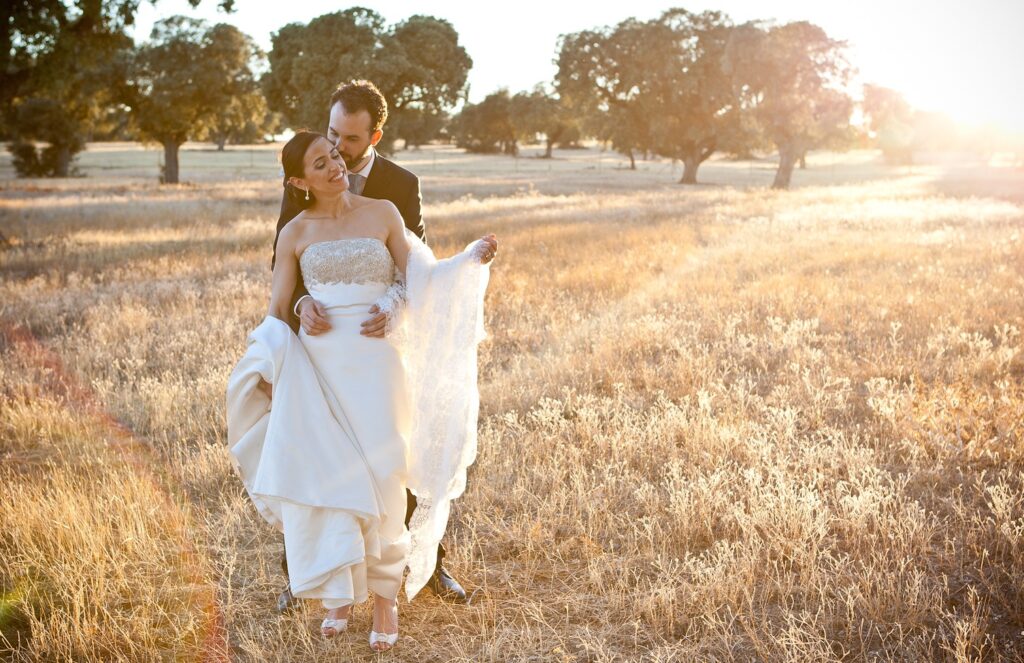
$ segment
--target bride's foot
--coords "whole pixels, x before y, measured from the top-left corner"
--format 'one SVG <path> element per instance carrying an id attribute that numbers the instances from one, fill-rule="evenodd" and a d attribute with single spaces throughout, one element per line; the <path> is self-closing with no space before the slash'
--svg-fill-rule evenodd
<path id="1" fill-rule="evenodd" d="M 375 595 L 374 601 L 373 620 L 373 629 L 370 634 L 369 643 L 372 650 L 380 652 L 389 650 L 396 644 L 398 637 L 398 613 L 396 600 L 388 600 Z"/>
<path id="2" fill-rule="evenodd" d="M 329 610 L 321 625 L 321 632 L 326 638 L 331 638 L 346 630 L 348 623 L 348 619 L 351 612 L 351 605 L 347 605 Z"/>

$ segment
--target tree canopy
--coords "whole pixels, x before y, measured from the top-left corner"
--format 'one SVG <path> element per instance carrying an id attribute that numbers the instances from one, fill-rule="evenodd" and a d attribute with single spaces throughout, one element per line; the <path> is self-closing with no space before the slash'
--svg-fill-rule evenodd
<path id="1" fill-rule="evenodd" d="M 794 166 L 809 149 L 826 147 L 848 136 L 853 101 L 844 90 L 851 72 L 844 54 L 845 44 L 830 38 L 819 26 L 806 22 L 795 22 L 783 25 L 762 25 L 751 23 L 734 32 L 728 55 L 729 67 L 739 91 L 742 103 L 753 112 L 757 131 L 779 151 L 779 165 L 772 188 L 788 188 Z"/>
<path id="2" fill-rule="evenodd" d="M 561 36 L 556 61 L 558 68 L 555 81 L 556 90 L 565 103 L 582 122 L 588 132 L 612 143 L 613 148 L 627 155 L 635 169 L 634 150 L 646 150 L 652 146 L 648 91 L 649 79 L 644 64 L 660 57 L 655 44 L 649 41 L 653 30 L 651 23 L 628 19 L 614 27 L 583 31 Z"/>
<path id="3" fill-rule="evenodd" d="M 519 92 L 513 99 L 511 121 L 520 140 L 532 140 L 538 135 L 544 135 L 545 150 L 544 158 L 552 158 L 554 146 L 577 134 L 579 124 L 570 110 L 559 97 L 551 93 L 542 85 L 537 85 L 531 92 Z"/>
<path id="4" fill-rule="evenodd" d="M 388 28 L 383 18 L 371 9 L 356 7 L 314 18 L 309 24 L 291 23 L 273 35 L 269 59 L 270 69 L 261 81 L 270 109 L 281 113 L 286 124 L 294 128 L 324 126 L 328 116 L 328 100 L 338 85 L 349 80 L 366 79 L 373 81 L 388 100 L 389 116 L 395 117 L 395 126 L 400 132 L 404 114 L 412 116 L 406 124 L 415 133 L 420 114 L 434 115 L 454 106 L 465 93 L 467 76 L 473 62 L 458 41 L 458 34 L 449 22 L 433 17 L 416 15 Z M 384 132 L 387 139 L 395 138 Z"/>
<path id="5" fill-rule="evenodd" d="M 868 127 L 875 135 L 876 142 L 886 159 L 892 162 L 905 164 L 912 162 L 912 156 L 914 137 L 913 127 L 914 111 L 899 92 L 882 86 L 866 84 L 863 91 L 864 95 L 863 108 Z"/>
<path id="6" fill-rule="evenodd" d="M 164 181 L 171 184 L 179 181 L 178 150 L 187 139 L 202 136 L 212 128 L 236 99 L 243 99 L 256 88 L 251 68 L 253 57 L 259 57 L 251 39 L 232 26 L 224 24 L 209 26 L 204 22 L 176 15 L 156 23 L 149 41 L 139 48 L 131 63 L 129 80 L 124 96 L 139 130 L 143 136 L 161 143 L 165 151 Z"/>
<path id="7" fill-rule="evenodd" d="M 711 11 L 696 13 L 673 8 L 652 21 L 628 19 L 615 26 L 562 36 L 559 48 L 557 86 L 569 105 L 580 111 L 596 134 L 630 157 L 631 167 L 635 168 L 634 150 L 650 151 L 684 162 L 682 183 L 695 183 L 699 166 L 717 150 L 737 142 L 744 122 L 731 77 L 724 71 L 724 56 L 731 32 L 731 23 L 723 13 Z"/>
<path id="8" fill-rule="evenodd" d="M 670 9 L 652 21 L 626 20 L 615 26 L 577 32 L 560 38 L 556 84 L 561 97 L 582 116 L 593 133 L 629 156 L 634 168 L 633 150 L 648 150 L 684 163 L 682 183 L 696 183 L 698 166 L 717 151 L 745 152 L 760 144 L 772 144 L 780 153 L 780 168 L 773 186 L 788 187 L 793 165 L 808 149 L 825 146 L 847 134 L 852 102 L 843 90 L 848 74 L 842 43 L 832 40 L 819 27 L 803 22 L 771 27 L 753 23 L 736 26 L 722 12 Z"/>
<path id="9" fill-rule="evenodd" d="M 682 183 L 695 184 L 699 166 L 717 151 L 739 143 L 743 126 L 743 113 L 732 78 L 726 70 L 725 54 L 732 32 L 731 22 L 723 13 L 715 11 L 695 13 L 680 9 L 673 9 L 664 13 L 652 27 L 661 45 L 662 57 L 652 65 L 651 78 L 652 140 L 654 152 L 683 162 Z"/>
<path id="10" fill-rule="evenodd" d="M 512 97 L 507 89 L 499 89 L 477 104 L 466 104 L 458 115 L 452 120 L 451 131 L 457 145 L 470 151 L 483 153 L 500 152 L 512 155 L 517 154 L 517 133 L 512 121 Z"/>
<path id="11" fill-rule="evenodd" d="M 215 108 L 208 120 L 201 137 L 213 141 L 221 151 L 227 143 L 249 143 L 263 140 L 267 133 L 273 133 L 280 119 L 269 110 L 253 69 L 265 60 L 265 55 L 250 37 L 229 24 L 219 24 L 212 27 L 206 35 L 206 60 L 209 66 L 217 66 L 216 76 L 226 83 L 232 94 L 226 103 Z"/>
<path id="12" fill-rule="evenodd" d="M 489 95 L 479 104 L 466 104 L 458 115 L 451 122 L 450 131 L 458 146 L 474 152 L 500 152 L 517 156 L 520 142 L 533 142 L 543 134 L 545 143 L 545 158 L 551 158 L 553 147 L 557 142 L 578 137 L 578 122 L 561 100 L 552 94 L 541 84 L 528 92 L 524 91 L 511 95 L 507 89 L 501 89 Z"/>
<path id="13" fill-rule="evenodd" d="M 125 30 L 133 24 L 141 0 L 79 0 L 72 2 L 57 0 L 10 0 L 0 3 L 0 114 L 4 123 L 0 134 L 12 140 L 11 147 L 21 174 L 34 175 L 68 176 L 75 152 L 81 151 L 93 130 L 108 117 L 110 107 L 117 104 L 113 94 L 124 76 L 122 55 L 133 45 Z M 33 143 L 38 140 L 50 144 L 39 154 Z M 220 7 L 230 12 L 234 0 L 221 0 Z M 201 0 L 188 0 L 192 7 L 198 6 Z"/>

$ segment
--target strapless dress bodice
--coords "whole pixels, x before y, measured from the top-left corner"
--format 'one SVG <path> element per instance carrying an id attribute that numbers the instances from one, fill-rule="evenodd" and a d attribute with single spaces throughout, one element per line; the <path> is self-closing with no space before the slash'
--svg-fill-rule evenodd
<path id="1" fill-rule="evenodd" d="M 348 238 L 343 239 L 313 242 L 300 256 L 300 270 L 307 290 L 340 283 L 349 284 L 363 284 L 376 283 L 388 285 L 393 282 L 395 274 L 395 266 L 389 250 L 383 242 L 375 238 Z"/>

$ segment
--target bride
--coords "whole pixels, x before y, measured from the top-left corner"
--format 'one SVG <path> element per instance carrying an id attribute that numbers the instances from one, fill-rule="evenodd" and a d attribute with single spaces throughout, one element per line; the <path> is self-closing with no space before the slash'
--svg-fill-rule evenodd
<path id="1" fill-rule="evenodd" d="M 328 612 L 321 629 L 328 638 L 345 630 L 353 605 L 375 594 L 370 646 L 379 652 L 393 647 L 398 637 L 397 597 L 407 565 L 406 593 L 411 599 L 427 580 L 448 515 L 450 501 L 464 490 L 466 468 L 475 457 L 478 396 L 476 385 L 476 345 L 483 336 L 482 313 L 483 296 L 497 243 L 493 234 L 476 241 L 456 256 L 440 261 L 410 232 L 392 202 L 361 197 L 348 191 L 347 169 L 339 152 L 320 133 L 298 132 L 281 151 L 287 188 L 306 208 L 280 232 L 267 318 L 249 335 L 249 347 L 228 381 L 228 437 L 233 463 L 261 516 L 283 532 L 292 592 L 298 598 L 319 598 Z M 324 305 L 332 329 L 319 335 L 293 334 L 287 323 L 293 290 L 300 277 L 313 297 Z M 387 335 L 381 340 L 362 332 L 361 323 L 372 304 L 389 315 Z M 406 528 L 407 485 L 421 503 Z"/>

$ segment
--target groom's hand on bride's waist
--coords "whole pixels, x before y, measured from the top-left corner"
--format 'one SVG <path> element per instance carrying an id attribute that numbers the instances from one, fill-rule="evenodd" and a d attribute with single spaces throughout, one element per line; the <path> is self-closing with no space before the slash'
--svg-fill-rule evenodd
<path id="1" fill-rule="evenodd" d="M 361 323 L 361 335 L 378 338 L 383 338 L 385 334 L 387 319 L 387 314 L 382 312 L 376 303 L 369 309 L 369 313 L 373 316 Z"/>
<path id="2" fill-rule="evenodd" d="M 303 329 L 308 334 L 312 336 L 318 335 L 330 330 L 331 326 L 327 318 L 326 311 L 322 305 L 311 297 L 306 296 L 297 305 L 300 323 Z"/>

